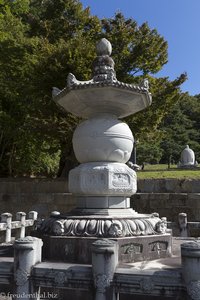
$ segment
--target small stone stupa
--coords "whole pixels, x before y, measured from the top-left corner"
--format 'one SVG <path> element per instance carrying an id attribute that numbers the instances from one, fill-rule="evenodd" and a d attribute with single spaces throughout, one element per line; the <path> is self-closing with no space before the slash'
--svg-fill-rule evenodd
<path id="1" fill-rule="evenodd" d="M 178 168 L 184 168 L 188 169 L 192 168 L 196 168 L 198 165 L 197 161 L 195 161 L 195 155 L 193 150 L 191 149 L 190 149 L 189 145 L 186 145 L 185 149 L 182 151 L 181 155 L 181 159 L 179 163 L 178 164 Z"/>
<path id="2" fill-rule="evenodd" d="M 137 180 L 135 171 L 128 167 L 126 163 L 130 158 L 134 141 L 132 133 L 127 124 L 118 119 L 128 116 L 144 109 L 151 104 L 151 95 L 148 90 L 148 81 L 144 80 L 141 85 L 126 84 L 117 80 L 113 60 L 110 56 L 112 51 L 112 47 L 109 41 L 104 38 L 97 45 L 97 56 L 93 65 L 93 79 L 88 81 L 78 81 L 73 74 L 68 74 L 67 87 L 60 91 L 54 87 L 53 94 L 54 101 L 67 111 L 86 120 L 81 123 L 76 129 L 73 136 L 73 146 L 76 157 L 81 164 L 69 173 L 69 190 L 77 201 L 77 208 L 67 214 L 54 213 L 40 225 L 39 230 L 43 239 L 48 258 L 72 262 L 75 257 L 77 262 L 91 263 L 91 245 L 96 239 L 105 238 L 117 240 L 119 245 L 119 260 L 128 262 L 146 259 L 153 259 L 159 256 L 164 257 L 170 255 L 171 247 L 171 234 L 167 231 L 166 218 L 160 219 L 158 214 L 154 213 L 149 215 L 139 214 L 130 207 L 130 197 L 137 191 Z"/>

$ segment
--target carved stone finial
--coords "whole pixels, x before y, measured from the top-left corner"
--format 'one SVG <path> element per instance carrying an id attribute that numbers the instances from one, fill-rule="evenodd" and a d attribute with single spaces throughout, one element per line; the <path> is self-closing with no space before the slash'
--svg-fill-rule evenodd
<path id="1" fill-rule="evenodd" d="M 117 82 L 116 75 L 114 68 L 114 62 L 112 58 L 110 56 L 112 52 L 112 48 L 111 44 L 107 39 L 103 38 L 97 44 L 96 48 L 97 56 L 94 61 L 93 66 L 93 76 L 94 74 L 93 81 L 95 82 L 108 83 Z"/>
<path id="2" fill-rule="evenodd" d="M 105 38 L 103 38 L 97 43 L 96 48 L 97 55 L 101 56 L 105 55 L 109 55 L 110 56 L 112 52 L 112 46 L 110 42 Z"/>

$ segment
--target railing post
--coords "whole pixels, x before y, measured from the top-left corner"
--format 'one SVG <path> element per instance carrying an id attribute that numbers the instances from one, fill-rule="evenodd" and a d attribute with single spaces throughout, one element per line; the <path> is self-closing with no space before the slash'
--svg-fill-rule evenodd
<path id="1" fill-rule="evenodd" d="M 39 288 L 37 288 L 31 278 L 31 270 L 35 264 L 41 262 L 41 258 L 42 240 L 35 237 L 27 236 L 27 237 L 16 240 L 14 246 L 15 253 L 14 254 L 14 276 L 15 282 L 14 299 L 19 298 L 22 294 L 24 300 L 33 299 L 39 299 Z"/>
<path id="2" fill-rule="evenodd" d="M 115 293 L 113 286 L 113 278 L 116 267 L 118 263 L 118 245 L 116 241 L 105 239 L 101 239 L 103 240 L 98 240 L 92 244 L 92 264 L 94 280 L 94 283 L 96 291 L 95 300 L 117 300 L 118 297 Z"/>
<path id="3" fill-rule="evenodd" d="M 38 212 L 34 211 L 30 211 L 28 214 L 28 218 L 33 220 L 36 221 L 38 217 Z"/>
<path id="4" fill-rule="evenodd" d="M 8 213 L 5 213 L 1 214 L 1 222 L 6 223 L 6 227 L 5 242 L 7 243 L 11 242 L 11 231 L 12 227 L 11 229 L 12 218 L 12 214 Z"/>
<path id="5" fill-rule="evenodd" d="M 195 300 L 200 299 L 200 243 L 195 241 L 191 242 L 185 243 L 181 245 L 182 270 L 183 278 L 185 282 L 187 290 L 188 298 L 188 299 Z"/>
<path id="6" fill-rule="evenodd" d="M 21 238 L 25 237 L 25 229 L 26 213 L 24 212 L 17 212 L 16 215 L 16 220 L 19 221 L 20 221 L 21 225 L 20 229 L 19 230 L 19 236 L 17 237 Z"/>
<path id="7" fill-rule="evenodd" d="M 188 237 L 188 233 L 187 218 L 187 214 L 185 213 L 179 213 L 178 218 L 179 227 L 180 231 L 180 236 L 183 237 Z"/>

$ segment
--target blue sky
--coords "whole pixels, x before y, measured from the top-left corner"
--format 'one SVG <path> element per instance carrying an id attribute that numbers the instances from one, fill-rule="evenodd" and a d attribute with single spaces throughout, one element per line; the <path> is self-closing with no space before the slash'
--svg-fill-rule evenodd
<path id="1" fill-rule="evenodd" d="M 182 91 L 188 91 L 190 95 L 200 94 L 200 0 L 80 0 L 84 7 L 90 6 L 92 15 L 96 15 L 100 18 L 104 17 L 109 18 L 113 17 L 116 11 L 120 11 L 127 17 L 132 17 L 140 25 L 147 21 L 151 29 L 156 28 L 168 43 L 168 62 L 156 76 L 167 76 L 172 80 L 179 76 L 182 72 L 187 72 L 188 80 L 182 86 Z"/>

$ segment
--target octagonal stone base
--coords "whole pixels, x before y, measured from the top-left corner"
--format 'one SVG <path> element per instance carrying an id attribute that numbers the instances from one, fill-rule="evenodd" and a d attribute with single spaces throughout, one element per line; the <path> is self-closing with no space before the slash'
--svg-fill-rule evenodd
<path id="1" fill-rule="evenodd" d="M 90 163 L 85 163 L 80 165 L 76 168 L 72 169 L 69 174 L 69 190 L 73 195 L 102 196 L 130 196 L 136 192 L 137 188 L 137 184 L 136 173 L 125 164 L 123 163 L 94 162 Z"/>

